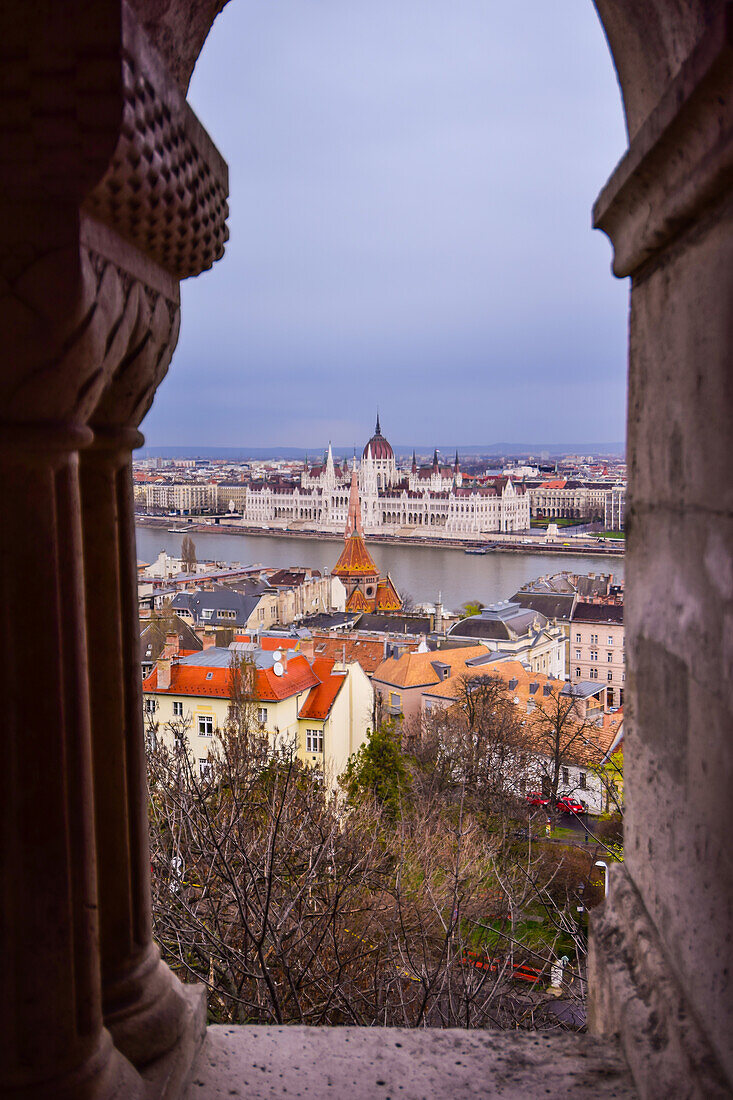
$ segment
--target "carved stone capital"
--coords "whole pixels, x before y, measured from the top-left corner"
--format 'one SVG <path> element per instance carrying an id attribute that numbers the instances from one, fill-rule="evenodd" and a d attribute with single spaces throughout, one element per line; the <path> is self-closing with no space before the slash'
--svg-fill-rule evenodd
<path id="1" fill-rule="evenodd" d="M 223 254 L 226 230 L 228 170 L 127 5 L 101 4 L 103 11 L 82 36 L 83 11 L 71 30 L 49 2 L 28 0 L 22 19 L 10 22 L 3 43 L 4 82 L 0 95 L 0 117 L 23 129 L 22 155 L 10 156 L 0 142 L 0 190 L 5 204 L 0 225 L 0 318 L 6 367 L 0 380 L 0 419 L 5 423 L 88 422 L 114 377 L 116 409 L 98 408 L 101 422 L 137 425 L 149 406 L 156 386 L 166 371 L 178 335 L 179 280 L 207 269 Z M 49 59 L 64 51 L 65 67 L 48 63 L 48 72 L 31 48 L 37 23 L 41 37 L 55 33 L 58 41 L 48 44 Z M 58 112 L 69 119 L 68 142 L 51 141 Z M 79 0 L 69 0 L 69 21 Z"/>
<path id="2" fill-rule="evenodd" d="M 109 227 L 176 278 L 181 279 L 203 272 L 222 256 L 228 235 L 227 221 L 228 168 L 136 21 L 131 9 L 123 4 L 121 74 L 123 104 L 119 138 L 106 173 L 84 201 L 84 210 Z"/>
<path id="3" fill-rule="evenodd" d="M 627 152 L 594 205 L 594 226 L 607 233 L 615 249 L 613 271 L 619 277 L 634 275 L 689 228 L 703 220 L 706 212 L 730 194 L 733 183 L 733 6 L 723 5 L 656 107 L 634 137 Z"/>

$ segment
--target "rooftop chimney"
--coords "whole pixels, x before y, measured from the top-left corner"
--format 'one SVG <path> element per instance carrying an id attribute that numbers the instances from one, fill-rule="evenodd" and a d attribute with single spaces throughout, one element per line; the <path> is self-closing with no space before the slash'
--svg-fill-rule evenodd
<path id="1" fill-rule="evenodd" d="M 179 635 L 175 632 L 170 632 L 166 634 L 165 645 L 161 655 L 164 658 L 169 658 L 178 655 L 180 646 Z"/>
<path id="2" fill-rule="evenodd" d="M 170 688 L 171 682 L 171 658 L 163 657 L 156 660 L 157 680 L 157 687 L 162 690 L 166 690 Z"/>
<path id="3" fill-rule="evenodd" d="M 212 647 L 216 646 L 216 638 L 214 633 L 205 632 L 201 635 L 202 645 L 202 649 L 205 650 Z"/>

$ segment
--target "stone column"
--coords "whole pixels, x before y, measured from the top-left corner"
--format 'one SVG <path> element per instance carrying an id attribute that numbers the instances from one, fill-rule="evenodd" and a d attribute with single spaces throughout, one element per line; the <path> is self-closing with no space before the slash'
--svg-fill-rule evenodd
<path id="1" fill-rule="evenodd" d="M 138 1067 L 145 1066 L 172 1048 L 190 1022 L 191 1012 L 179 982 L 162 962 L 152 936 L 144 740 L 136 594 L 136 561 L 132 505 L 131 449 L 142 440 L 137 431 L 123 429 L 112 431 L 96 430 L 94 442 L 81 461 L 81 481 L 84 516 L 83 540 L 88 604 L 89 674 L 98 862 L 100 936 L 104 1019 L 118 1048 Z"/>
<path id="2" fill-rule="evenodd" d="M 93 415 L 94 441 L 80 459 L 84 559 L 88 614 L 89 673 L 98 863 L 103 1015 L 117 1047 L 138 1067 L 145 1067 L 171 1049 L 191 1026 L 191 1010 L 180 982 L 162 961 L 152 936 L 146 777 L 139 644 L 136 555 L 131 461 L 132 449 L 144 441 L 135 426 L 150 404 L 156 388 L 169 363 L 178 333 L 178 287 L 171 279 L 165 294 L 138 281 L 129 294 L 135 297 L 135 319 L 129 334 L 129 347 Z"/>
<path id="3" fill-rule="evenodd" d="M 627 678 L 625 736 L 625 864 L 612 868 L 608 901 L 591 920 L 589 1024 L 596 1033 L 620 1033 L 640 1096 L 730 1096 L 733 1092 L 733 1000 L 731 934 L 733 923 L 733 865 L 730 858 L 733 774 L 733 630 L 733 494 L 730 475 L 733 374 L 731 311 L 733 300 L 733 27 L 730 5 L 710 6 L 709 24 L 657 105 L 633 136 L 629 150 L 596 203 L 595 222 L 613 240 L 615 274 L 632 277 L 629 369 L 627 551 Z"/>
<path id="4" fill-rule="evenodd" d="M 141 1081 L 131 1066 L 114 1049 L 103 1026 L 100 995 L 93 810 L 77 447 L 90 443 L 93 433 L 83 426 L 47 423 L 0 426 L 0 472 L 4 517 L 0 527 L 0 562 L 3 659 L 0 663 L 0 689 L 3 701 L 4 781 L 2 801 L 1 879 L 3 896 L 0 938 L 3 960 L 0 1090 L 4 1096 L 70 1098 L 140 1096 Z"/>

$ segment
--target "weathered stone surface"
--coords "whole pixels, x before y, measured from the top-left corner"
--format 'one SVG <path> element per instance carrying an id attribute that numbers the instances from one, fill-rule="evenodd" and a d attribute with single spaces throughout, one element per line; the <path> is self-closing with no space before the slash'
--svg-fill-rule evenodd
<path id="1" fill-rule="evenodd" d="M 731 1095 L 723 1070 L 664 952 L 661 939 L 636 889 L 622 866 L 614 866 L 611 873 L 609 899 L 605 906 L 593 913 L 589 965 L 589 1027 L 597 1034 L 619 1037 L 641 1096 L 660 1099 L 674 1096 L 676 1100 L 727 1100 Z"/>
<path id="2" fill-rule="evenodd" d="M 204 1047 L 185 1097 L 189 1100 L 241 1097 L 250 1100 L 279 1097 L 321 1099 L 328 1096 L 385 1100 L 461 1100 L 496 1097 L 506 1100 L 528 1100 L 535 1097 L 575 1100 L 630 1100 L 637 1095 L 618 1046 L 586 1036 L 566 1033 L 514 1033 L 460 1030 L 282 1027 L 217 1027 L 209 1027 Z"/>

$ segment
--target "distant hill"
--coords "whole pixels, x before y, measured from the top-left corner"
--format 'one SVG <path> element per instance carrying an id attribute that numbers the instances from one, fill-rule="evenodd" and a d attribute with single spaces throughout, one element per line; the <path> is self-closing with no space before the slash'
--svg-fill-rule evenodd
<path id="1" fill-rule="evenodd" d="M 625 444 L 618 442 L 590 443 L 585 442 L 572 444 L 540 443 L 495 443 L 480 445 L 451 444 L 437 447 L 444 460 L 453 457 L 457 448 L 460 456 L 493 455 L 511 457 L 530 455 L 539 458 L 543 455 L 558 457 L 569 454 L 620 456 L 625 454 Z M 141 457 L 222 459 L 235 461 L 249 459 L 304 459 L 306 453 L 314 462 L 319 459 L 322 450 L 284 445 L 273 447 L 222 447 L 202 446 L 194 444 L 186 446 L 157 446 L 147 443 L 136 453 Z M 392 444 L 398 456 L 410 456 L 414 448 L 421 455 L 432 454 L 435 444 Z M 333 451 L 336 456 L 344 455 L 350 458 L 353 453 L 353 445 L 343 446 L 333 445 Z"/>

